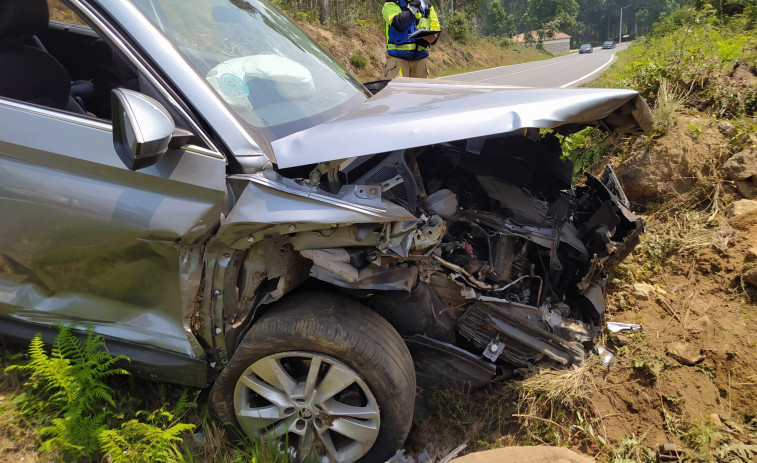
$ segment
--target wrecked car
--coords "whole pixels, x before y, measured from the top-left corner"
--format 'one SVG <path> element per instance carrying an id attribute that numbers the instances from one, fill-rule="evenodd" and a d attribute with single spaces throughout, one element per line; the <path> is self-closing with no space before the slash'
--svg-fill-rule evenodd
<path id="1" fill-rule="evenodd" d="M 26 343 L 37 332 L 50 342 L 59 324 L 102 335 L 110 352 L 129 356 L 132 371 L 159 380 L 211 388 L 210 401 L 217 416 L 256 437 L 279 440 L 300 461 L 384 461 L 404 441 L 411 424 L 416 385 L 464 384 L 475 388 L 537 366 L 580 365 L 603 317 L 605 274 L 631 251 L 643 230 L 611 168 L 573 187 L 571 162 L 563 159 L 557 135 L 590 126 L 626 133 L 650 129 L 649 108 L 635 91 L 600 89 L 533 89 L 397 78 L 373 95 L 266 0 L 67 0 L 70 22 L 48 21 L 48 7 L 43 0 L 3 0 L 0 5 L 0 335 L 4 342 Z"/>

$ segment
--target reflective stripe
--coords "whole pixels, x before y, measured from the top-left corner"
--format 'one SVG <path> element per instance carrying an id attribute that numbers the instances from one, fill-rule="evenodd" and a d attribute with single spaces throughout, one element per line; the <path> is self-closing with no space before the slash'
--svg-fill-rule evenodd
<path id="1" fill-rule="evenodd" d="M 416 48 L 416 44 L 412 43 L 407 44 L 397 45 L 390 43 L 388 44 L 387 45 L 387 49 L 390 50 L 415 50 Z M 422 47 L 418 47 L 419 50 Z"/>

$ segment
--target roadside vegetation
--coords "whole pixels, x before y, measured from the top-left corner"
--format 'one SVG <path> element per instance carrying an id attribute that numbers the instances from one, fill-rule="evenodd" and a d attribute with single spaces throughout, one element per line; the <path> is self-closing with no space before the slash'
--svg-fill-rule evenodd
<path id="1" fill-rule="evenodd" d="M 733 0 L 673 10 L 633 44 L 594 86 L 634 88 L 644 94 L 657 121 L 652 135 L 639 137 L 607 136 L 591 128 L 563 140 L 564 154 L 576 162 L 577 179 L 583 170 L 596 171 L 608 162 L 615 166 L 635 205 L 643 213 L 649 229 L 632 257 L 609 276 L 608 319 L 641 324 L 642 330 L 603 333 L 601 343 L 612 355 L 590 355 L 583 367 L 568 370 L 532 372 L 526 379 L 495 384 L 480 391 L 445 389 L 421 391 L 426 413 L 418 415 L 406 447 L 414 455 L 431 442 L 444 445 L 468 444 L 467 451 L 514 445 L 566 446 L 607 462 L 704 461 L 753 461 L 757 456 L 757 358 L 755 288 L 747 280 L 757 265 L 757 217 L 728 216 L 727 211 L 743 194 L 723 172 L 723 163 L 735 154 L 754 148 L 757 131 L 757 8 L 745 1 Z M 233 438 L 206 413 L 204 392 L 134 378 L 120 368 L 128 359 L 114 359 L 103 352 L 102 340 L 91 333 L 83 343 L 63 328 L 51 352 L 45 351 L 36 337 L 26 352 L 0 350 L 0 453 L 6 461 L 252 461 L 287 461 L 287 455 L 261 442 Z M 312 25 L 320 16 L 303 2 L 279 1 L 325 47 L 363 80 L 377 80 L 383 61 L 383 30 L 371 4 L 349 10 L 334 8 L 327 27 Z M 431 55 L 435 75 L 535 59 L 547 55 L 502 41 L 505 29 L 487 37 L 477 11 L 464 6 L 445 17 L 445 40 Z M 708 147 L 700 154 L 698 170 L 675 174 L 651 195 L 635 190 L 630 170 L 639 159 L 661 153 L 684 157 L 675 147 Z M 646 178 L 669 167 L 668 157 L 644 163 Z"/>

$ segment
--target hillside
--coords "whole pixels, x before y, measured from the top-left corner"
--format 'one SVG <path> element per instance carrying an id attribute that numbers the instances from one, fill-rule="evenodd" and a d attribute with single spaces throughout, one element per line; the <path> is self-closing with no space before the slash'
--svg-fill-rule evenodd
<path id="1" fill-rule="evenodd" d="M 339 63 L 364 82 L 381 80 L 386 53 L 384 31 L 379 26 L 362 26 L 355 24 L 347 24 L 342 26 L 330 25 L 326 26 L 310 22 L 298 21 L 298 25 L 334 56 Z M 515 45 L 503 47 L 492 41 L 480 38 L 473 38 L 469 44 L 463 44 L 450 40 L 443 32 L 438 42 L 431 49 L 429 60 L 429 69 L 430 77 L 435 77 L 487 68 L 551 58 L 552 55 L 535 49 Z"/>

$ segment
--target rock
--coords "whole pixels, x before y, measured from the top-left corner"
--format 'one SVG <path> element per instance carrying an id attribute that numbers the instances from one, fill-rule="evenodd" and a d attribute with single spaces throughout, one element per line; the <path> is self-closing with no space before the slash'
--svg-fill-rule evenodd
<path id="1" fill-rule="evenodd" d="M 593 463 L 594 459 L 579 454 L 566 448 L 542 446 L 525 446 L 523 447 L 507 447 L 472 453 L 454 459 L 449 463 L 508 463 L 512 462 L 527 463 Z"/>
<path id="2" fill-rule="evenodd" d="M 745 180 L 757 174 L 757 153 L 753 148 L 748 148 L 736 154 L 727 160 L 722 169 L 725 176 L 731 180 Z"/>
<path id="3" fill-rule="evenodd" d="M 712 413 L 708 415 L 711 424 L 715 427 L 722 427 L 724 426 L 717 413 Z"/>
<path id="4" fill-rule="evenodd" d="M 676 342 L 668 345 L 666 350 L 667 355 L 682 364 L 690 366 L 701 362 L 705 357 L 701 354 L 701 350 L 699 348 L 686 343 Z"/>
<path id="5" fill-rule="evenodd" d="M 746 253 L 744 258 L 744 262 L 748 263 L 750 262 L 757 261 L 757 247 L 750 247 L 752 248 L 748 249 Z"/>
<path id="6" fill-rule="evenodd" d="M 757 200 L 742 199 L 742 200 L 735 201 L 729 205 L 726 211 L 726 215 L 729 217 L 735 218 L 749 213 L 753 211 L 757 210 Z"/>
<path id="7" fill-rule="evenodd" d="M 757 226 L 757 210 L 753 210 L 744 214 L 736 216 L 729 218 L 728 223 L 734 228 L 738 230 L 747 232 L 751 234 L 753 229 Z"/>
<path id="8" fill-rule="evenodd" d="M 753 267 L 744 271 L 742 275 L 743 281 L 752 286 L 757 287 L 757 267 Z"/>
<path id="9" fill-rule="evenodd" d="M 735 183 L 737 189 L 739 193 L 742 196 L 747 199 L 754 199 L 757 195 L 757 176 L 754 176 L 747 179 L 741 180 L 736 180 Z"/>
<path id="10" fill-rule="evenodd" d="M 639 300 L 647 301 L 654 298 L 655 294 L 655 289 L 653 285 L 642 283 L 637 283 L 633 285 L 631 292 L 632 296 Z"/>
<path id="11" fill-rule="evenodd" d="M 735 131 L 735 127 L 733 123 L 723 120 L 718 123 L 718 129 L 724 137 L 729 138 L 733 138 Z"/>
<path id="12" fill-rule="evenodd" d="M 630 202 L 642 202 L 657 198 L 659 194 L 674 193 L 684 193 L 690 190 L 702 176 L 709 176 L 709 159 L 712 152 L 719 152 L 724 141 L 722 133 L 704 118 L 681 116 L 672 127 L 651 146 L 646 143 L 637 142 L 632 145 L 629 156 L 625 162 L 617 167 L 616 173 Z M 703 128 L 703 132 L 695 139 L 691 137 L 690 124 Z"/>

